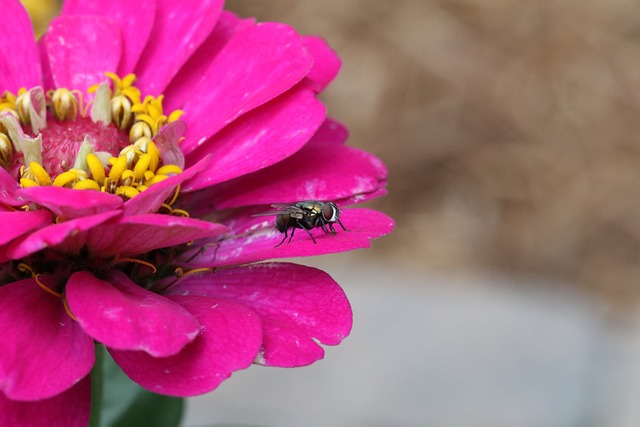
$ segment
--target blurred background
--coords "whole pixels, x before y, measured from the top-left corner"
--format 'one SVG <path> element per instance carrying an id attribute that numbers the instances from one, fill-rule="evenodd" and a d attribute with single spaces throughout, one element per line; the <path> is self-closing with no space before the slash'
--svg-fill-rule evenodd
<path id="1" fill-rule="evenodd" d="M 352 301 L 355 319 L 353 333 L 340 347 L 327 349 L 326 359 L 308 368 L 289 370 L 254 368 L 239 373 L 210 395 L 189 400 L 185 426 L 232 422 L 262 426 L 590 426 L 636 426 L 640 421 L 640 407 L 634 400 L 640 390 L 640 143 L 640 3 L 626 0 L 531 0 L 388 0 L 312 1 L 290 0 L 227 0 L 226 7 L 242 16 L 293 24 L 301 33 L 322 35 L 342 55 L 343 72 L 322 96 L 331 115 L 350 127 L 350 144 L 381 156 L 389 168 L 389 195 L 367 205 L 386 212 L 398 222 L 393 234 L 374 242 L 371 250 L 301 261 L 325 269 L 342 285 Z"/>

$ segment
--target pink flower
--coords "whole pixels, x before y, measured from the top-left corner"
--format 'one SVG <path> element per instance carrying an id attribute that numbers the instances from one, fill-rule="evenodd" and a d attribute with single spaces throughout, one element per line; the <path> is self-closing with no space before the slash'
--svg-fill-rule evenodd
<path id="1" fill-rule="evenodd" d="M 317 244 L 304 231 L 277 248 L 283 236 L 274 228 L 274 218 L 253 216 L 269 209 L 269 204 L 313 200 L 333 201 L 342 206 L 385 194 L 386 168 L 369 153 L 345 146 L 346 128 L 328 117 L 316 96 L 337 74 L 341 61 L 319 37 L 301 37 L 287 25 L 244 20 L 222 10 L 222 0 L 148 1 L 143 5 L 127 0 L 92 1 L 66 0 L 61 14 L 38 43 L 34 42 L 30 21 L 17 0 L 0 0 L 2 21 L 0 73 L 0 155 L 0 325 L 0 425 L 40 426 L 53 418 L 62 426 L 88 425 L 90 403 L 90 371 L 94 362 L 94 341 L 104 344 L 120 367 L 138 384 L 161 395 L 190 396 L 213 390 L 234 371 L 256 363 L 281 367 L 305 366 L 323 357 L 322 345 L 338 345 L 351 329 L 351 310 L 342 289 L 323 271 L 290 263 L 251 263 L 277 258 L 315 255 L 367 247 L 370 240 L 390 232 L 394 223 L 385 215 L 369 209 L 342 209 L 340 220 L 350 230 L 329 234 L 312 228 Z"/>

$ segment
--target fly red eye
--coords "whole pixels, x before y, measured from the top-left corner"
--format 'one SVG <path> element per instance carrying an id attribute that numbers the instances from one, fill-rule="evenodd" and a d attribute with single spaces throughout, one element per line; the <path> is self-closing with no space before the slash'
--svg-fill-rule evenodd
<path id="1" fill-rule="evenodd" d="M 336 220 L 335 216 L 336 210 L 332 204 L 326 203 L 328 204 L 325 204 L 322 211 L 323 217 L 327 222 L 332 222 Z"/>

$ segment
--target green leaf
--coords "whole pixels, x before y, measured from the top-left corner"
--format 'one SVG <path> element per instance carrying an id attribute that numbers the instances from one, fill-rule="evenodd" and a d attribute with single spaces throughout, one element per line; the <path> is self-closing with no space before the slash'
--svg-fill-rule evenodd
<path id="1" fill-rule="evenodd" d="M 182 398 L 159 395 L 145 390 L 129 379 L 112 359 L 102 345 L 96 345 L 96 364 L 92 373 L 92 398 L 91 427 L 175 427 L 179 425 L 182 416 L 184 404 Z"/>

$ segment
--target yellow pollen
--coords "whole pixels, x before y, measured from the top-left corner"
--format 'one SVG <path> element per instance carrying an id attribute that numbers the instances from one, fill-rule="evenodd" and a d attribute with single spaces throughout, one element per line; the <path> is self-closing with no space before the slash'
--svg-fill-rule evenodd
<path id="1" fill-rule="evenodd" d="M 149 167 L 151 160 L 151 156 L 148 154 L 144 154 L 140 156 L 140 157 L 135 166 L 133 171 L 134 175 L 136 181 L 143 180 L 145 172 L 149 169 Z"/>
<path id="2" fill-rule="evenodd" d="M 156 184 L 163 181 L 169 177 L 166 175 L 155 175 L 150 179 L 145 181 L 144 184 L 144 185 L 148 187 L 154 184 Z"/>
<path id="3" fill-rule="evenodd" d="M 156 171 L 156 175 L 161 175 L 178 174 L 182 173 L 182 169 L 176 165 L 175 165 L 169 164 L 171 165 L 165 165 Z"/>
<path id="4" fill-rule="evenodd" d="M 119 186 L 121 187 L 117 187 L 116 192 L 117 195 L 121 195 L 126 197 L 127 198 L 132 198 L 139 194 L 139 191 L 135 188 L 131 186 Z"/>
<path id="5" fill-rule="evenodd" d="M 109 173 L 109 179 L 118 181 L 126 169 L 127 164 L 127 160 L 126 156 L 119 156 L 115 161 Z"/>
<path id="6" fill-rule="evenodd" d="M 102 183 L 105 178 L 105 173 L 104 168 L 96 155 L 92 153 L 89 153 L 86 158 L 89 169 L 94 180 L 98 183 Z"/>
<path id="7" fill-rule="evenodd" d="M 39 186 L 40 185 L 36 182 L 28 178 L 20 178 L 20 184 L 22 188 L 27 188 Z"/>
<path id="8" fill-rule="evenodd" d="M 150 165 L 149 166 L 149 170 L 154 172 L 156 171 L 159 164 L 160 158 L 160 152 L 154 142 L 150 140 L 147 147 L 147 152 L 151 157 Z"/>
<path id="9" fill-rule="evenodd" d="M 60 174 L 55 178 L 53 182 L 53 186 L 63 187 L 79 179 L 79 174 L 77 170 L 71 170 L 67 171 Z"/>
<path id="10" fill-rule="evenodd" d="M 91 179 L 86 179 L 84 180 L 78 181 L 78 182 L 74 184 L 73 189 L 84 190 L 93 190 L 100 191 L 100 185 L 95 181 Z"/>
<path id="11" fill-rule="evenodd" d="M 51 177 L 43 167 L 39 164 L 35 162 L 31 162 L 29 166 L 29 170 L 33 175 L 37 183 L 42 186 L 51 185 Z"/>

